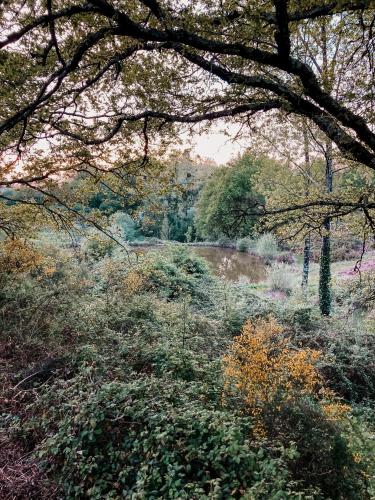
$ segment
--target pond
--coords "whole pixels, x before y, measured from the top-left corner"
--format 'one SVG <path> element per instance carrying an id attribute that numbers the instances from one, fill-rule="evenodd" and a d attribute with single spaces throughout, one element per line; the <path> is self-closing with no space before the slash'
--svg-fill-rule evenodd
<path id="1" fill-rule="evenodd" d="M 266 268 L 263 262 L 258 256 L 238 251 L 234 249 L 216 247 L 190 246 L 189 248 L 197 254 L 207 260 L 214 274 L 222 277 L 229 281 L 245 283 L 257 283 L 266 279 Z M 163 246 L 151 246 L 147 247 L 133 247 L 136 252 L 141 251 L 143 252 L 157 249 L 163 251 Z"/>
<path id="2" fill-rule="evenodd" d="M 259 257 L 245 252 L 239 252 L 234 249 L 215 247 L 192 247 L 192 250 L 200 256 L 206 259 L 213 270 L 214 274 L 221 276 L 230 281 L 246 283 L 257 283 L 266 279 L 266 272 L 265 265 Z"/>

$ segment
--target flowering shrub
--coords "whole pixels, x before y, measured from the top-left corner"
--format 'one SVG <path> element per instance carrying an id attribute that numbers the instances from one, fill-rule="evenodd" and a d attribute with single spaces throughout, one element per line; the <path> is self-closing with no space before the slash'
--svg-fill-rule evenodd
<path id="1" fill-rule="evenodd" d="M 261 423 L 261 413 L 266 405 L 277 404 L 284 399 L 290 399 L 298 395 L 315 393 L 320 383 L 320 377 L 314 365 L 319 358 L 319 352 L 311 349 L 295 350 L 288 347 L 288 340 L 282 336 L 283 328 L 272 318 L 268 319 L 260 319 L 253 323 L 248 321 L 243 328 L 242 334 L 235 339 L 228 355 L 224 357 L 224 368 L 228 386 L 233 386 L 242 394 L 251 414 Z"/>
<path id="2" fill-rule="evenodd" d="M 147 279 L 143 273 L 132 270 L 123 278 L 124 290 L 125 294 L 130 295 L 134 295 L 142 291 L 142 289 L 147 285 Z"/>
<path id="3" fill-rule="evenodd" d="M 321 356 L 319 351 L 307 348 L 297 350 L 289 345 L 282 328 L 274 319 L 270 317 L 245 324 L 241 335 L 234 340 L 228 355 L 224 357 L 224 371 L 226 380 L 225 393 L 226 399 L 238 394 L 244 405 L 243 412 L 252 415 L 255 424 L 253 430 L 254 439 L 280 441 L 284 444 L 296 441 L 298 457 L 293 466 L 296 478 L 325 492 L 324 498 L 343 498 L 343 491 L 346 498 L 367 498 L 363 485 L 357 456 L 351 451 L 343 434 L 344 426 L 340 426 L 341 422 L 347 415 L 350 407 L 337 401 L 333 392 L 325 388 L 316 365 Z"/>
<path id="4" fill-rule="evenodd" d="M 264 411 L 268 412 L 272 408 L 277 411 L 282 403 L 288 402 L 305 397 L 314 397 L 319 403 L 323 412 L 328 419 L 336 421 L 344 417 L 349 411 L 350 407 L 338 401 L 335 394 L 332 390 L 325 388 L 322 378 L 316 366 L 321 357 L 321 352 L 310 348 L 296 349 L 288 345 L 289 340 L 283 335 L 283 329 L 273 317 L 266 319 L 259 319 L 254 322 L 248 321 L 244 326 L 241 334 L 234 341 L 227 356 L 223 357 L 227 391 L 233 388 L 241 394 L 248 409 L 255 419 L 261 433 L 263 427 L 262 420 Z"/>

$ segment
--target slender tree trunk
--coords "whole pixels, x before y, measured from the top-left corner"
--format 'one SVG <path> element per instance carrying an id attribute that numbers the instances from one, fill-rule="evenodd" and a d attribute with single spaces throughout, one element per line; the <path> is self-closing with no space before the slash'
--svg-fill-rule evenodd
<path id="1" fill-rule="evenodd" d="M 322 240 L 320 267 L 319 296 L 320 309 L 322 314 L 323 315 L 329 316 L 331 312 L 332 300 L 331 277 L 331 220 L 328 216 L 324 221 L 323 228 L 324 226 L 324 234 Z M 332 141 L 327 142 L 326 155 L 326 171 L 325 175 L 326 185 L 326 192 L 331 193 L 333 189 Z"/>
<path id="2" fill-rule="evenodd" d="M 331 220 L 328 216 L 324 221 L 323 225 L 324 231 L 322 241 L 320 265 L 319 294 L 319 301 L 321 314 L 327 316 L 331 315 L 332 299 L 331 276 Z M 326 22 L 324 19 L 322 22 L 322 77 L 324 87 L 327 92 L 331 92 L 332 88 L 332 75 L 329 74 L 327 39 L 327 29 Z M 325 157 L 326 162 L 325 175 L 325 185 L 327 193 L 332 193 L 333 189 L 333 171 L 332 148 L 332 141 L 327 139 Z"/>
<path id="3" fill-rule="evenodd" d="M 304 244 L 303 259 L 303 263 L 302 284 L 302 288 L 305 290 L 308 284 L 309 272 L 310 263 L 311 245 L 311 238 L 309 234 L 305 239 Z"/>
<path id="4" fill-rule="evenodd" d="M 305 158 L 305 193 L 306 197 L 309 196 L 310 191 L 311 175 L 311 167 L 309 149 L 309 144 L 307 124 L 306 119 L 304 119 L 303 122 L 304 154 Z M 303 263 L 302 284 L 302 288 L 306 290 L 308 283 L 310 262 L 311 246 L 311 236 L 307 235 L 304 242 Z"/>

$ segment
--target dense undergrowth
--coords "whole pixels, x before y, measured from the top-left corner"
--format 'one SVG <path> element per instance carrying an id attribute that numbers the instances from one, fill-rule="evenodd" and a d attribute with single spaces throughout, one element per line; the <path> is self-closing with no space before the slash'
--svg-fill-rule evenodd
<path id="1" fill-rule="evenodd" d="M 54 245 L 28 246 L 13 243 L 3 247 L 0 300 L 2 385 L 0 498 L 133 498 L 364 499 L 374 496 L 374 462 L 375 338 L 372 323 L 365 318 L 369 299 L 356 302 L 356 322 L 343 315 L 353 303 L 351 290 L 341 289 L 335 318 L 322 320 L 308 301 L 293 296 L 280 303 L 257 295 L 250 286 L 225 284 L 211 275 L 204 261 L 180 246 L 139 257 L 117 249 L 109 258 L 99 252 L 74 252 Z"/>

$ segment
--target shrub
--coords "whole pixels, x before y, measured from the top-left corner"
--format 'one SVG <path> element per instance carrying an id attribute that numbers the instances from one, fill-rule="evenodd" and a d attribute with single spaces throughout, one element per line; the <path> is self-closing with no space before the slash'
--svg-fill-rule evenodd
<path id="1" fill-rule="evenodd" d="M 283 329 L 274 319 L 270 318 L 265 320 L 261 319 L 252 323 L 248 321 L 243 328 L 241 335 L 235 338 L 228 355 L 224 357 L 225 375 L 230 387 L 233 382 L 235 386 L 243 396 L 247 406 L 260 425 L 262 425 L 262 412 L 265 407 L 271 405 L 277 405 L 280 400 L 292 398 L 301 394 L 313 394 L 320 382 L 319 374 L 315 367 L 320 354 L 316 351 L 309 349 L 295 351 L 287 347 L 287 339 L 282 336 Z"/>
<path id="2" fill-rule="evenodd" d="M 288 295 L 292 292 L 295 282 L 295 277 L 291 269 L 291 267 L 285 264 L 277 263 L 278 264 L 273 264 L 271 268 L 268 272 L 268 281 L 270 286 L 273 291 L 280 291 L 285 293 Z"/>
<path id="3" fill-rule="evenodd" d="M 205 260 L 197 255 L 197 254 L 187 249 L 185 246 L 171 246 L 165 256 L 170 259 L 173 264 L 174 264 L 188 274 L 197 277 L 201 277 L 209 274 L 209 268 Z"/>
<path id="4" fill-rule="evenodd" d="M 359 462 L 352 450 L 351 441 L 354 437 L 354 432 L 346 432 L 347 418 L 337 420 L 327 417 L 327 410 L 314 399 L 307 397 L 290 400 L 285 400 L 280 404 L 278 412 L 265 412 L 264 417 L 265 424 L 269 430 L 270 439 L 280 440 L 284 444 L 296 441 L 297 458 L 290 465 L 295 479 L 303 484 L 321 492 L 316 498 L 346 499 L 347 500 L 370 499 L 367 491 L 368 487 L 367 473 L 369 469 L 368 464 Z"/>
<path id="5" fill-rule="evenodd" d="M 252 241 L 248 238 L 244 238 L 237 240 L 236 247 L 237 250 L 241 252 L 248 252 L 250 248 L 251 242 Z"/>
<path id="6" fill-rule="evenodd" d="M 366 272 L 365 264 L 361 270 L 361 274 L 360 278 L 353 278 L 347 281 L 347 283 L 341 287 L 336 300 L 347 307 L 351 312 L 358 311 L 364 313 L 372 312 L 375 308 L 375 272 L 372 271 Z M 352 270 L 343 272 L 347 275 L 355 274 Z M 373 264 L 371 260 L 369 265 Z"/>
<path id="7" fill-rule="evenodd" d="M 102 235 L 96 234 L 87 239 L 83 246 L 83 250 L 88 257 L 96 261 L 98 261 L 103 258 L 112 255 L 114 251 L 116 245 L 114 241 L 108 238 L 102 237 Z"/>
<path id="8" fill-rule="evenodd" d="M 140 377 L 137 381 L 126 383 L 113 382 L 97 388 L 90 386 L 84 398 L 82 394 L 72 392 L 67 399 L 65 394 L 64 412 L 58 413 L 59 419 L 55 422 L 56 415 L 50 414 L 44 424 L 56 429 L 53 435 L 44 442 L 40 455 L 50 464 L 50 468 L 62 486 L 65 498 L 151 498 L 155 496 L 168 499 L 179 498 L 235 498 L 243 496 L 254 499 L 291 497 L 290 479 L 286 465 L 286 457 L 294 456 L 291 451 L 271 453 L 250 443 L 249 438 L 251 426 L 249 419 L 206 407 L 199 401 L 200 389 L 192 384 L 188 386 L 168 380 Z"/>
<path id="9" fill-rule="evenodd" d="M 30 274 L 14 275 L 9 276 L 1 275 L 0 307 L 2 312 L 0 316 L 0 336 L 17 343 L 18 347 L 28 350 L 29 341 L 33 344 L 35 349 L 38 342 L 49 342 L 55 344 L 62 344 L 70 337 L 71 341 L 75 331 L 80 329 L 86 306 L 89 301 L 88 289 L 84 276 L 84 268 L 81 269 L 81 273 L 73 266 L 61 266 L 58 273 L 56 272 L 52 275 L 39 273 L 34 276 L 34 270 L 30 270 Z"/>
<path id="10" fill-rule="evenodd" d="M 291 265 L 295 263 L 295 256 L 290 252 L 284 252 L 282 253 L 276 257 L 276 262 L 283 263 Z"/>
<path id="11" fill-rule="evenodd" d="M 217 242 L 219 246 L 224 248 L 231 247 L 232 243 L 232 241 L 229 237 L 222 235 L 218 237 Z"/>
<path id="12" fill-rule="evenodd" d="M 140 262 L 139 266 L 134 268 L 132 272 L 140 273 L 144 280 L 145 290 L 155 290 L 159 296 L 172 300 L 176 300 L 184 296 L 189 295 L 197 305 L 199 303 L 204 304 L 209 298 L 209 289 L 212 285 L 214 281 L 205 260 L 183 246 L 172 246 L 161 252 L 155 252 L 147 254 L 144 261 Z"/>
<path id="13" fill-rule="evenodd" d="M 358 402 L 375 399 L 375 336 L 369 332 L 357 330 L 346 325 L 337 325 L 339 334 L 335 330 L 331 332 L 326 332 L 322 338 L 324 349 L 327 355 L 321 362 L 321 370 L 331 387 L 349 402 Z"/>
<path id="14" fill-rule="evenodd" d="M 276 239 L 272 234 L 269 233 L 261 235 L 256 244 L 256 253 L 263 258 L 267 260 L 271 260 L 271 259 L 275 258 L 278 252 L 278 247 Z"/>
<path id="15" fill-rule="evenodd" d="M 354 403 L 366 402 L 375 398 L 375 337 L 370 328 L 366 330 L 364 323 L 354 324 L 347 320 L 341 320 L 333 318 L 329 321 L 321 320 L 314 309 L 310 311 L 304 308 L 290 310 L 283 316 L 293 334 L 292 344 L 301 348 L 308 347 L 317 348 L 324 353 L 319 362 L 319 370 L 322 374 L 328 386 L 347 402 Z"/>
<path id="16" fill-rule="evenodd" d="M 187 229 L 185 235 L 186 242 L 189 243 L 193 241 L 194 237 L 195 230 L 194 226 L 190 225 Z"/>
<path id="17" fill-rule="evenodd" d="M 131 259 L 115 251 L 112 256 L 97 260 L 82 260 L 62 248 L 51 275 L 31 266 L 19 273 L 0 272 L 0 295 L 1 365 L 8 369 L 1 375 L 2 399 L 5 403 L 0 432 L 5 429 L 11 447 L 16 437 L 21 442 L 22 457 L 41 447 L 44 462 L 32 459 L 37 469 L 50 468 L 47 480 L 57 479 L 64 488 L 56 494 L 62 498 L 252 498 L 367 498 L 360 472 L 371 476 L 372 428 L 358 411 L 358 426 L 332 392 L 321 390 L 323 385 L 354 402 L 374 398 L 374 336 L 363 328 L 355 328 L 334 318 L 322 321 L 313 307 L 257 297 L 251 287 L 221 282 L 211 277 L 204 261 L 180 245 Z M 230 349 L 232 376 L 227 372 L 225 391 L 221 357 L 248 317 L 253 319 Z M 13 389 L 31 370 L 39 375 Z M 285 330 L 267 318 L 271 312 L 283 323 Z M 12 462 L 7 469 L 18 471 Z"/>
<path id="18" fill-rule="evenodd" d="M 355 461 L 340 423 L 348 413 L 349 407 L 335 400 L 335 395 L 323 387 L 322 380 L 316 366 L 321 354 L 308 348 L 297 350 L 288 344 L 289 340 L 283 334 L 283 329 L 272 318 L 246 323 L 240 336 L 236 338 L 224 360 L 224 371 L 226 379 L 226 397 L 231 398 L 237 393 L 243 401 L 245 413 L 251 414 L 255 422 L 255 437 L 264 437 L 284 443 L 296 442 L 298 454 L 296 460 L 291 464 L 295 479 L 303 481 L 306 486 L 319 489 L 326 498 L 367 498 L 366 492 L 367 484 L 362 477 L 362 467 Z"/>
<path id="19" fill-rule="evenodd" d="M 118 211 L 111 216 L 111 231 L 118 237 L 129 242 L 133 242 L 135 240 L 139 237 L 139 231 L 136 223 L 128 213 Z"/>
<path id="20" fill-rule="evenodd" d="M 2 243 L 0 255 L 0 267 L 2 272 L 11 273 L 20 273 L 40 270 L 45 263 L 45 259 L 42 255 L 31 243 L 21 239 L 12 238 L 8 238 Z"/>
<path id="21" fill-rule="evenodd" d="M 316 325 L 316 321 L 321 318 L 319 317 L 316 310 L 312 306 L 298 305 L 295 307 L 291 307 L 286 310 L 284 315 L 284 319 L 289 326 L 296 331 L 307 332 L 311 335 L 311 332 Z"/>

